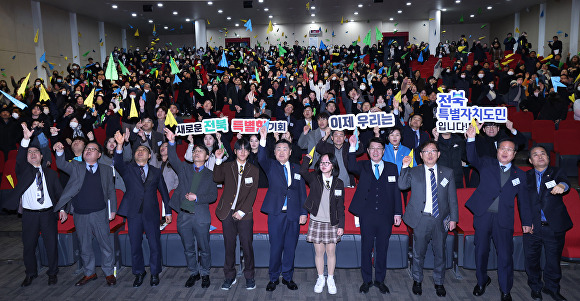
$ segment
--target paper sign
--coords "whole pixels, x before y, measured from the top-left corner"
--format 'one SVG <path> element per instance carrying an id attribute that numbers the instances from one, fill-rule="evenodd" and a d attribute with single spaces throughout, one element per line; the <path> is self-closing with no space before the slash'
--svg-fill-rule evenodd
<path id="1" fill-rule="evenodd" d="M 367 113 L 361 114 L 356 115 L 352 114 L 334 115 L 330 116 L 328 121 L 331 130 L 354 130 L 357 128 L 364 129 L 369 128 L 380 127 L 378 128 L 393 127 L 395 124 L 395 116 L 391 113 L 387 114 L 386 112 L 371 112 Z"/>
<path id="2" fill-rule="evenodd" d="M 175 135 L 180 136 L 196 135 L 205 134 L 212 134 L 218 132 L 228 132 L 229 130 L 228 117 L 222 117 L 224 118 L 219 118 L 205 119 L 199 122 L 185 123 L 176 124 Z"/>
<path id="3" fill-rule="evenodd" d="M 270 121 L 267 119 L 246 119 L 234 118 L 231 122 L 231 131 L 235 133 L 248 134 L 258 134 L 261 127 L 266 125 L 268 128 L 268 133 L 284 133 L 288 131 L 288 122 L 283 120 L 279 121 Z"/>
<path id="4" fill-rule="evenodd" d="M 446 93 L 437 93 L 437 108 L 436 115 L 437 121 L 436 125 L 438 133 L 465 133 L 474 119 L 481 123 L 487 122 L 502 123 L 506 123 L 508 119 L 507 116 L 507 107 L 489 107 L 467 106 L 468 101 L 465 97 L 464 91 L 459 91 L 453 90 Z"/>

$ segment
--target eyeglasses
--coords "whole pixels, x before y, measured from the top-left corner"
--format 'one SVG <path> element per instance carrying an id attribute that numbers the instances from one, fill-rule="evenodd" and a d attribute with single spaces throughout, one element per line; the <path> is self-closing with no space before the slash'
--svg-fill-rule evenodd
<path id="1" fill-rule="evenodd" d="M 94 151 L 98 151 L 98 149 L 96 148 L 91 148 L 87 147 L 86 149 L 85 147 L 85 151 L 94 152 Z"/>
<path id="2" fill-rule="evenodd" d="M 516 151 L 512 148 L 511 148 L 501 147 L 503 148 L 499 148 L 498 150 L 504 152 L 512 152 Z"/>
<path id="3" fill-rule="evenodd" d="M 30 149 L 29 151 L 28 149 L 28 154 L 31 154 L 40 153 L 40 151 L 36 149 Z"/>
<path id="4" fill-rule="evenodd" d="M 426 154 L 435 154 L 439 152 L 438 150 L 434 149 L 433 150 L 429 150 L 421 151 L 421 153 Z"/>
<path id="5" fill-rule="evenodd" d="M 384 150 L 384 148 L 368 148 L 369 151 L 380 151 Z"/>
<path id="6" fill-rule="evenodd" d="M 320 165 L 323 166 L 328 166 L 332 164 L 331 162 L 322 162 L 321 160 Z"/>

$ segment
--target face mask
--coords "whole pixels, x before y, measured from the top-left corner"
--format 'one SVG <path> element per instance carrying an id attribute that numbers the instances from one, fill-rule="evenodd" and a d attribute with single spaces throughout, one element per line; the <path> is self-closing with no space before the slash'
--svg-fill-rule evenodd
<path id="1" fill-rule="evenodd" d="M 328 77 L 329 74 L 328 73 L 324 73 L 324 76 L 327 77 Z"/>
<path id="2" fill-rule="evenodd" d="M 208 85 L 207 88 L 209 90 L 213 89 L 212 88 L 212 86 Z"/>
<path id="3" fill-rule="evenodd" d="M 37 81 L 36 83 L 35 81 L 35 83 L 38 87 L 41 83 Z"/>
<path id="4" fill-rule="evenodd" d="M 464 79 L 466 76 L 465 74 L 462 74 L 461 77 L 462 78 Z"/>
<path id="5" fill-rule="evenodd" d="M 534 92 L 534 96 L 537 97 L 539 96 L 539 92 Z"/>
<path id="6" fill-rule="evenodd" d="M 366 88 L 366 86 L 362 85 L 360 86 L 360 90 L 365 90 Z"/>
<path id="7" fill-rule="evenodd" d="M 475 61 L 474 66 L 478 66 L 478 63 L 476 62 Z"/>
<path id="8" fill-rule="evenodd" d="M 78 67 L 77 66 L 73 66 L 73 69 L 77 69 Z"/>
<path id="9" fill-rule="evenodd" d="M 494 88 L 494 84 L 491 84 L 490 82 L 489 86 L 492 90 Z"/>
<path id="10" fill-rule="evenodd" d="M 130 95 L 131 100 L 132 99 L 135 99 L 136 95 Z"/>
<path id="11" fill-rule="evenodd" d="M 508 75 L 511 75 L 509 76 L 514 75 L 514 72 L 512 71 L 508 71 Z"/>
<path id="12" fill-rule="evenodd" d="M 151 90 L 145 89 L 144 92 L 147 93 Z"/>
<path id="13" fill-rule="evenodd" d="M 43 109 L 43 113 L 47 115 L 49 114 L 49 108 L 44 107 L 46 108 Z"/>
<path id="14" fill-rule="evenodd" d="M 297 91 L 298 95 L 302 95 L 302 90 L 299 90 Z"/>
<path id="15" fill-rule="evenodd" d="M 288 80 L 293 81 L 294 81 L 294 78 L 292 77 Z"/>
<path id="16" fill-rule="evenodd" d="M 446 72 L 449 73 L 452 71 L 449 69 L 448 68 Z"/>
<path id="17" fill-rule="evenodd" d="M 313 78 L 313 74 L 309 74 L 309 78 Z"/>
<path id="18" fill-rule="evenodd" d="M 62 96 L 63 95 L 66 95 L 66 91 L 61 91 Z"/>
<path id="19" fill-rule="evenodd" d="M 97 65 L 94 66 L 97 68 L 99 68 L 101 66 L 97 64 Z"/>
<path id="20" fill-rule="evenodd" d="M 15 119 L 18 119 L 19 117 L 18 113 L 14 113 L 16 112 L 12 113 L 12 117 Z"/>
<path id="21" fill-rule="evenodd" d="M 76 128 L 78 125 L 78 123 L 76 122 L 70 122 L 69 124 L 71 128 Z"/>
<path id="22" fill-rule="evenodd" d="M 62 79 L 57 79 L 57 82 L 60 83 L 62 82 Z"/>
<path id="23" fill-rule="evenodd" d="M 143 71 L 139 71 L 140 74 L 143 74 Z"/>
<path id="24" fill-rule="evenodd" d="M 482 79 L 484 76 L 484 74 L 478 74 L 478 78 Z"/>

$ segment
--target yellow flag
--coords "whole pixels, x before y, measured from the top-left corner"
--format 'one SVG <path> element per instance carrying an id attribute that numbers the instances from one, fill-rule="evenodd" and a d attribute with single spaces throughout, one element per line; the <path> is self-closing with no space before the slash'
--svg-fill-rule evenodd
<path id="1" fill-rule="evenodd" d="M 395 95 L 394 99 L 400 103 L 401 101 L 401 96 L 402 98 L 401 93 L 401 91 L 400 91 Z"/>
<path id="2" fill-rule="evenodd" d="M 411 163 L 410 161 L 409 167 L 413 167 L 414 155 L 414 151 L 412 148 L 408 156 L 411 158 Z"/>
<path id="3" fill-rule="evenodd" d="M 572 103 L 574 103 L 576 99 L 575 99 L 574 95 L 570 95 L 569 98 Z"/>
<path id="4" fill-rule="evenodd" d="M 519 34 L 520 32 L 519 28 L 517 27 L 516 26 L 515 32 Z"/>
<path id="5" fill-rule="evenodd" d="M 210 22 L 208 18 L 207 20 L 206 20 L 208 25 L 210 25 Z"/>
<path id="6" fill-rule="evenodd" d="M 172 111 L 168 111 L 165 121 L 165 125 L 170 127 L 172 126 L 176 126 L 178 124 L 176 120 L 171 112 Z"/>
<path id="7" fill-rule="evenodd" d="M 89 95 L 87 97 L 84 101 L 84 105 L 90 108 L 93 106 L 93 100 L 94 96 L 95 88 L 93 88 Z"/>
<path id="8" fill-rule="evenodd" d="M 104 42 L 102 42 L 101 41 L 100 46 L 103 46 L 104 44 Z"/>
<path id="9" fill-rule="evenodd" d="M 308 155 L 311 157 L 310 160 L 310 164 L 312 164 L 313 160 L 314 153 L 315 151 L 315 147 L 313 147 L 309 153 Z"/>
<path id="10" fill-rule="evenodd" d="M 118 111 L 119 115 L 122 116 L 123 116 L 123 110 L 121 107 Z"/>
<path id="11" fill-rule="evenodd" d="M 12 177 L 9 173 L 9 175 L 6 175 L 6 177 L 8 180 L 12 188 L 14 188 L 14 182 Z"/>
<path id="12" fill-rule="evenodd" d="M 480 37 L 477 39 L 482 40 L 486 37 L 484 36 Z"/>
<path id="13" fill-rule="evenodd" d="M 306 9 L 309 10 L 310 10 L 310 4 L 308 1 L 306 4 Z"/>
<path id="14" fill-rule="evenodd" d="M 39 29 L 37 29 L 34 39 L 34 43 L 37 43 L 38 42 L 39 34 Z"/>
<path id="15" fill-rule="evenodd" d="M 139 33 L 138 29 L 137 29 L 134 35 L 135 37 L 139 37 Z"/>
<path id="16" fill-rule="evenodd" d="M 131 106 L 130 111 L 129 118 L 138 118 L 139 116 L 136 107 L 135 102 L 132 98 L 131 101 Z"/>
<path id="17" fill-rule="evenodd" d="M 552 54 L 551 54 L 549 55 L 542 60 L 543 61 L 549 60 L 554 57 L 553 56 Z"/>
<path id="18" fill-rule="evenodd" d="M 507 54 L 505 57 L 505 59 L 507 59 L 514 55 L 514 53 L 509 53 L 511 54 Z"/>
<path id="19" fill-rule="evenodd" d="M 473 118 L 471 122 L 471 125 L 475 128 L 476 132 L 476 134 L 479 134 L 480 133 L 478 125 L 476 121 L 475 122 L 475 118 Z"/>
<path id="20" fill-rule="evenodd" d="M 458 49 L 459 52 L 463 51 L 466 47 L 467 46 L 459 46 Z"/>
<path id="21" fill-rule="evenodd" d="M 578 82 L 580 79 L 580 73 L 575 80 L 574 82 Z"/>
<path id="22" fill-rule="evenodd" d="M 342 17 L 341 20 L 341 26 L 344 22 L 344 17 Z"/>
<path id="23" fill-rule="evenodd" d="M 30 75 L 30 72 L 22 83 L 17 92 L 17 95 L 22 95 L 24 96 L 26 89 L 26 87 L 28 83 Z"/>
<path id="24" fill-rule="evenodd" d="M 436 18 L 429 18 L 429 21 L 432 21 Z"/>
<path id="25" fill-rule="evenodd" d="M 41 83 L 40 88 L 40 101 L 46 101 L 44 100 L 49 101 L 50 99 L 50 98 L 45 89 L 43 85 Z"/>
<path id="26" fill-rule="evenodd" d="M 505 66 L 512 62 L 514 60 L 512 59 L 509 60 L 504 62 L 503 61 L 502 65 Z"/>
<path id="27" fill-rule="evenodd" d="M 270 21 L 267 28 L 267 33 L 269 33 L 273 31 L 273 28 L 272 21 Z"/>
<path id="28" fill-rule="evenodd" d="M 155 78 L 158 78 L 158 75 L 159 71 L 157 70 L 155 70 Z"/>
<path id="29" fill-rule="evenodd" d="M 437 88 L 440 93 L 444 93 L 444 91 L 442 87 L 439 87 Z"/>
<path id="30" fill-rule="evenodd" d="M 360 35 L 358 35 L 357 42 L 361 42 Z"/>
<path id="31" fill-rule="evenodd" d="M 68 58 L 68 57 L 66 56 L 64 57 L 67 62 Z"/>

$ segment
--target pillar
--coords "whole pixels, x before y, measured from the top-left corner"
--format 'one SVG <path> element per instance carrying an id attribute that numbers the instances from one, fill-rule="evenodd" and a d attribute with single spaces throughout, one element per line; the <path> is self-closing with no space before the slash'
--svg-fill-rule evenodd
<path id="1" fill-rule="evenodd" d="M 101 42 L 99 45 L 100 45 L 100 55 L 101 59 L 100 61 L 102 66 L 104 64 L 107 56 L 105 34 L 105 29 L 104 22 L 100 21 L 98 22 L 99 34 L 99 38 Z"/>
<path id="2" fill-rule="evenodd" d="M 429 13 L 429 36 L 428 41 L 432 52 L 433 54 L 440 41 L 441 33 L 441 11 L 439 10 L 431 10 Z"/>
<path id="3" fill-rule="evenodd" d="M 206 20 L 204 19 L 198 19 L 196 20 L 195 21 L 195 48 L 199 48 L 203 47 L 205 50 L 207 42 L 206 27 Z"/>
<path id="4" fill-rule="evenodd" d="M 127 44 L 127 36 L 126 29 L 124 28 L 122 29 L 121 30 L 121 37 L 122 47 L 126 52 L 128 47 Z"/>
<path id="5" fill-rule="evenodd" d="M 33 37 L 38 31 L 38 40 L 35 44 L 35 60 L 36 64 L 37 78 L 42 78 L 46 84 L 48 80 L 45 70 L 41 67 L 44 62 L 40 62 L 40 58 L 45 52 L 43 36 L 42 18 L 41 13 L 40 2 L 35 1 L 31 1 L 32 20 L 33 26 Z M 31 77 L 30 81 L 35 81 Z"/>
<path id="6" fill-rule="evenodd" d="M 580 10 L 580 0 L 572 0 L 571 13 L 571 24 L 570 33 L 569 38 L 570 36 L 570 42 L 569 51 L 571 54 L 571 56 L 576 55 L 579 51 L 578 47 L 579 39 L 580 16 L 579 12 Z"/>
<path id="7" fill-rule="evenodd" d="M 546 3 L 541 3 L 540 5 L 540 9 L 538 26 L 538 48 L 537 55 L 540 56 L 544 56 L 548 54 L 545 51 L 545 46 L 547 42 L 546 37 L 545 28 L 546 30 Z M 544 13 L 542 17 L 542 12 L 544 12 Z M 548 53 L 550 52 L 549 50 Z"/>
<path id="8" fill-rule="evenodd" d="M 78 33 L 77 18 L 76 13 L 69 13 L 70 27 L 70 31 L 72 50 L 72 55 L 71 60 L 75 63 L 80 65 L 79 41 L 78 37 Z"/>
<path id="9" fill-rule="evenodd" d="M 516 29 L 520 30 L 521 33 L 520 24 L 520 12 L 516 12 L 514 15 L 514 33 L 513 35 L 516 40 L 517 41 L 520 35 L 520 33 L 516 32 Z M 518 46 L 517 43 L 515 43 L 513 51 L 515 52 Z"/>

